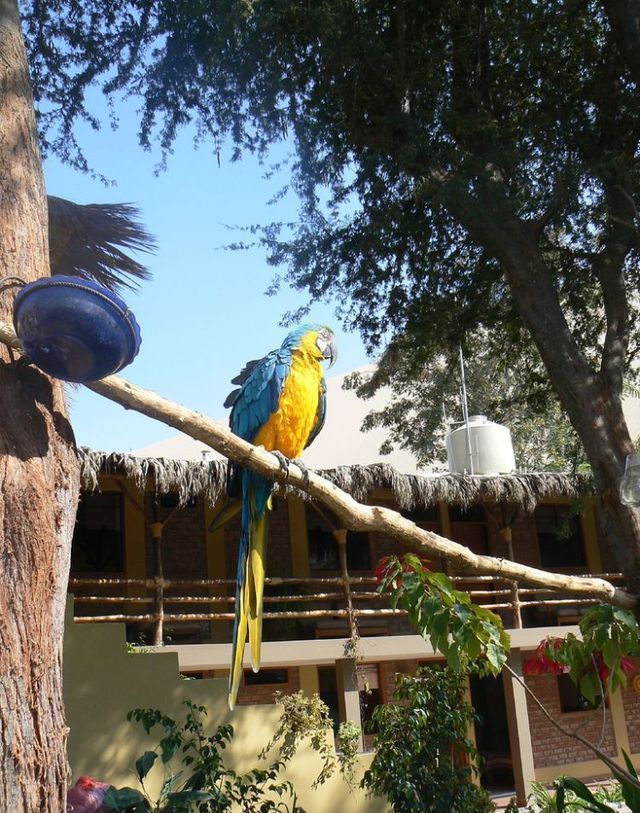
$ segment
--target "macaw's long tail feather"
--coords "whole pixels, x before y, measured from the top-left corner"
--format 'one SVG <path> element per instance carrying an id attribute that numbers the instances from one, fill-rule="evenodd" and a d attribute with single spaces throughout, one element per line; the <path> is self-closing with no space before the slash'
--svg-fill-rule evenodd
<path id="1" fill-rule="evenodd" d="M 214 518 L 209 527 L 209 532 L 212 533 L 222 527 L 238 514 L 242 506 L 240 500 L 235 500 L 228 503 Z"/>
<path id="2" fill-rule="evenodd" d="M 238 560 L 235 616 L 233 632 L 231 664 L 229 680 L 228 703 L 230 710 L 234 709 L 241 679 L 243 658 L 248 626 L 247 611 L 247 587 L 249 583 L 248 568 L 249 532 L 243 528 L 240 541 Z"/>
<path id="3" fill-rule="evenodd" d="M 266 554 L 266 542 L 268 523 L 268 514 L 266 510 L 261 516 L 252 521 L 250 539 L 250 547 L 248 567 L 248 629 L 251 652 L 251 659 L 253 671 L 258 672 L 260 668 L 262 633 L 263 602 Z"/>
<path id="4" fill-rule="evenodd" d="M 263 601 L 268 520 L 268 499 L 271 487 L 261 478 L 248 476 L 245 471 L 243 481 L 242 524 L 237 575 L 236 608 L 233 634 L 232 653 L 228 701 L 230 709 L 234 709 L 241 678 L 245 643 L 248 633 L 250 645 L 253 671 L 259 671 L 262 629 Z"/>

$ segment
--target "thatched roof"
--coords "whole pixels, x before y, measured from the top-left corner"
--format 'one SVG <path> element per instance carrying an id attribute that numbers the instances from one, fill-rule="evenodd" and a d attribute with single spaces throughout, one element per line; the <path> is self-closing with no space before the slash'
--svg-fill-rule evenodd
<path id="1" fill-rule="evenodd" d="M 377 463 L 370 465 L 343 466 L 317 472 L 360 501 L 364 501 L 371 492 L 377 489 L 390 489 L 399 507 L 405 511 L 426 508 L 440 501 L 464 507 L 478 501 L 515 503 L 530 512 L 542 498 L 566 497 L 575 498 L 590 492 L 593 486 L 589 477 L 550 472 L 501 475 L 463 475 L 446 473 L 425 475 L 403 475 L 389 465 Z M 160 458 L 138 457 L 128 454 L 99 452 L 84 448 L 79 451 L 83 489 L 90 491 L 98 489 L 100 475 L 124 475 L 142 490 L 148 482 L 159 494 L 177 493 L 182 503 L 197 495 L 205 495 L 213 504 L 225 490 L 227 464 L 224 460 L 200 461 L 184 461 Z"/>
<path id="2" fill-rule="evenodd" d="M 147 268 L 129 255 L 130 250 L 148 253 L 155 251 L 156 241 L 140 221 L 137 207 L 127 203 L 81 205 L 55 196 L 48 196 L 50 272 L 55 275 L 70 275 L 92 280 L 114 291 L 120 288 L 136 289 L 138 282 L 150 278 Z"/>

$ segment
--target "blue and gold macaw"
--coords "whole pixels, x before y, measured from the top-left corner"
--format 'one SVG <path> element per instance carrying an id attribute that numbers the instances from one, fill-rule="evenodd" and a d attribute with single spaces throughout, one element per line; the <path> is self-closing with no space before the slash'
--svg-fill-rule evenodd
<path id="1" fill-rule="evenodd" d="M 324 423 L 326 407 L 326 387 L 321 363 L 326 360 L 333 364 L 337 356 L 334 333 L 328 328 L 316 325 L 303 325 L 290 333 L 279 348 L 258 361 L 251 361 L 232 382 L 240 385 L 225 401 L 225 407 L 231 406 L 230 427 L 235 434 L 250 442 L 294 461 L 320 432 Z M 241 496 L 241 534 L 238 557 L 236 603 L 228 700 L 230 709 L 234 708 L 242 672 L 242 662 L 248 632 L 253 670 L 259 671 L 262 628 L 263 589 L 264 584 L 268 515 L 273 483 L 261 475 L 230 462 L 227 492 L 230 498 Z M 216 523 L 217 527 L 231 515 L 226 508 Z"/>

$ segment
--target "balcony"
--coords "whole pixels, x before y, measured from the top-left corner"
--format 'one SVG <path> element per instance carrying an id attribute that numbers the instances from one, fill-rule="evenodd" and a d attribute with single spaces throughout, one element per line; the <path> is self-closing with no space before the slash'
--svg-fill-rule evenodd
<path id="1" fill-rule="evenodd" d="M 125 623 L 129 640 L 154 645 L 177 643 L 224 643 L 230 641 L 230 623 L 234 618 L 236 581 L 228 579 L 177 580 L 162 578 L 133 579 L 129 578 L 76 578 L 70 578 L 69 589 L 75 596 L 75 622 L 80 623 Z M 342 576 L 330 577 L 269 577 L 265 581 L 264 641 L 286 641 L 407 635 L 414 634 L 407 621 L 405 611 L 390 608 L 388 597 L 376 593 L 376 579 L 372 576 Z M 459 588 L 469 592 L 474 602 L 497 613 L 508 630 L 562 626 L 576 623 L 584 609 L 599 600 L 572 596 L 537 587 L 526 587 L 504 578 L 489 576 L 455 576 L 452 581 Z M 623 581 L 620 573 L 604 573 L 597 576 L 619 584 Z"/>

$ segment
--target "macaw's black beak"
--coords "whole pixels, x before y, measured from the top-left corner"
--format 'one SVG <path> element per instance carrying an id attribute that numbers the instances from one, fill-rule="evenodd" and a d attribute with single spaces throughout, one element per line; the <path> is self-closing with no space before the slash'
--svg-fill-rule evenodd
<path id="1" fill-rule="evenodd" d="M 332 334 L 326 347 L 323 354 L 324 359 L 329 360 L 329 364 L 327 369 L 329 369 L 333 366 L 337 359 L 338 355 L 337 345 L 336 343 L 335 336 Z"/>

